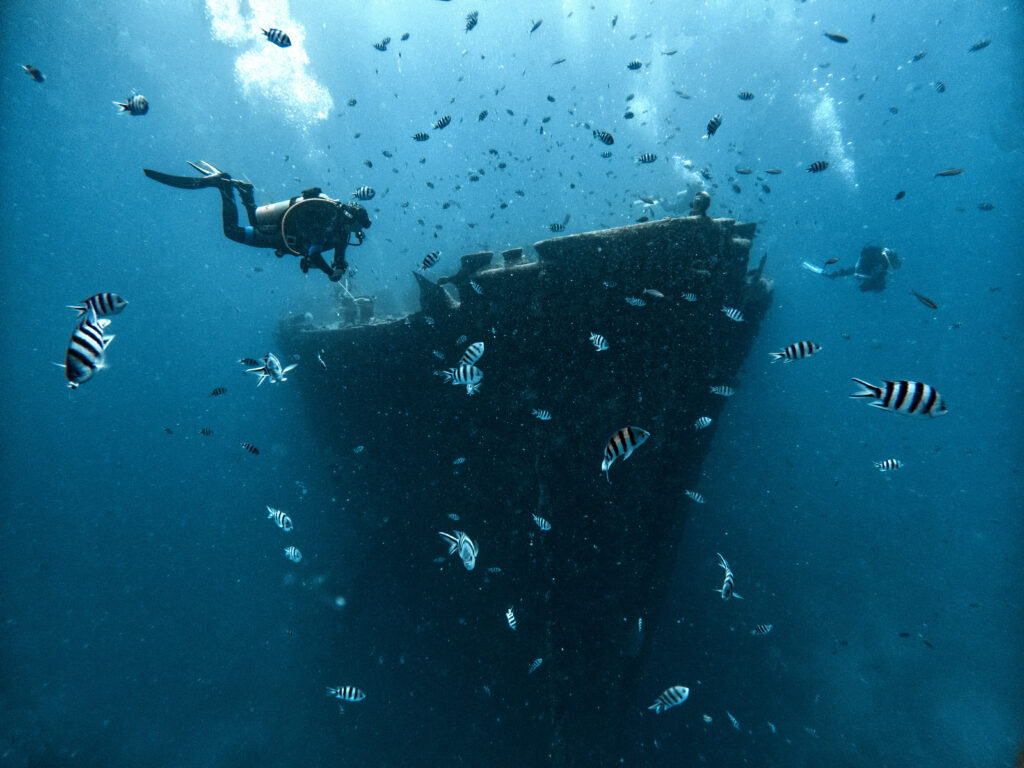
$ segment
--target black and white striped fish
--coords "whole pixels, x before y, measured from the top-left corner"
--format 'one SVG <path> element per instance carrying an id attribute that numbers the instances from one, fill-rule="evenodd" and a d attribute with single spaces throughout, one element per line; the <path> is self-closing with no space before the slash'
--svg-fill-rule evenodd
<path id="1" fill-rule="evenodd" d="M 712 117 L 707 126 L 707 133 L 701 138 L 709 138 L 715 134 L 722 122 L 722 115 L 719 113 Z"/>
<path id="2" fill-rule="evenodd" d="M 413 133 L 412 138 L 416 141 L 421 142 L 429 140 L 430 136 L 424 132 L 418 132 L 414 134 Z"/>
<path id="3" fill-rule="evenodd" d="M 451 555 L 457 552 L 467 570 L 473 570 L 475 566 L 476 558 L 479 552 L 479 548 L 477 544 L 470 539 L 464 532 L 456 530 L 451 534 L 444 532 L 438 532 L 440 536 L 446 540 L 450 546 L 448 554 Z"/>
<path id="4" fill-rule="evenodd" d="M 701 416 L 695 421 L 694 428 L 698 430 L 706 428 L 712 423 L 711 417 L 705 416 Z"/>
<path id="5" fill-rule="evenodd" d="M 813 354 L 822 349 L 821 347 L 813 342 L 809 341 L 802 341 L 789 345 L 780 352 L 776 352 L 770 353 L 773 362 L 784 359 L 787 363 L 798 359 L 802 359 Z"/>
<path id="6" fill-rule="evenodd" d="M 479 295 L 483 295 L 483 288 L 478 283 L 473 280 L 468 280 L 469 284 L 472 289 Z"/>
<path id="7" fill-rule="evenodd" d="M 551 529 L 551 525 L 549 521 L 542 517 L 536 514 L 533 514 L 534 521 L 538 527 L 542 531 L 548 531 Z"/>
<path id="8" fill-rule="evenodd" d="M 278 46 L 283 48 L 291 46 L 291 41 L 288 35 L 280 29 L 272 28 L 268 30 L 261 28 L 262 33 L 265 35 L 267 40 Z"/>
<path id="9" fill-rule="evenodd" d="M 273 519 L 277 526 L 286 532 L 289 532 L 293 530 L 293 524 L 289 516 L 284 511 L 267 506 L 266 507 L 268 514 L 268 519 Z"/>
<path id="10" fill-rule="evenodd" d="M 614 137 L 609 133 L 605 131 L 594 129 L 593 132 L 593 136 L 600 141 L 606 145 L 610 145 L 614 144 Z"/>
<path id="11" fill-rule="evenodd" d="M 210 396 L 220 396 L 226 394 L 227 390 L 225 387 L 216 387 L 210 392 Z"/>
<path id="12" fill-rule="evenodd" d="M 742 313 L 739 309 L 723 306 L 721 310 L 729 319 L 738 322 L 743 322 L 744 318 Z"/>
<path id="13" fill-rule="evenodd" d="M 120 107 L 119 114 L 129 114 L 133 116 L 141 116 L 147 114 L 149 107 L 148 102 L 144 96 L 136 94 L 128 98 L 123 102 L 113 101 L 114 105 Z"/>
<path id="14" fill-rule="evenodd" d="M 383 52 L 387 50 L 387 47 L 390 42 L 390 37 L 384 37 L 381 41 L 373 43 L 373 47 L 377 50 Z"/>
<path id="15" fill-rule="evenodd" d="M 642 66 L 641 61 L 635 59 L 631 61 L 626 65 L 628 69 L 634 71 L 639 70 Z"/>
<path id="16" fill-rule="evenodd" d="M 903 467 L 903 463 L 898 459 L 890 458 L 874 463 L 875 468 L 883 472 L 896 470 Z"/>
<path id="17" fill-rule="evenodd" d="M 605 448 L 601 471 L 605 472 L 608 479 L 608 470 L 617 458 L 622 457 L 624 461 L 631 456 L 634 450 L 646 442 L 650 436 L 649 432 L 639 427 L 627 426 L 619 430 L 611 436 Z"/>
<path id="18" fill-rule="evenodd" d="M 94 321 L 87 318 L 79 323 L 71 336 L 66 353 L 64 368 L 69 388 L 74 389 L 92 378 L 95 372 L 105 366 L 105 350 L 114 339 L 114 335 L 105 335 L 104 330 L 111 322 L 105 318 L 99 318 Z"/>
<path id="19" fill-rule="evenodd" d="M 365 185 L 360 187 L 352 193 L 352 196 L 360 200 L 365 201 L 372 199 L 375 195 L 375 190 L 371 187 Z"/>
<path id="20" fill-rule="evenodd" d="M 541 666 L 543 662 L 543 658 L 537 658 L 530 664 L 528 670 L 528 674 L 531 674 L 537 670 Z"/>
<path id="21" fill-rule="evenodd" d="M 643 153 L 637 158 L 637 162 L 641 164 L 649 164 L 655 162 L 657 159 L 657 155 L 653 153 Z"/>
<path id="22" fill-rule="evenodd" d="M 697 302 L 697 297 L 694 293 L 690 292 L 685 293 L 681 294 L 681 298 L 688 302 Z"/>
<path id="23" fill-rule="evenodd" d="M 484 109 L 478 115 L 478 121 L 482 121 L 485 120 L 489 113 L 488 110 Z"/>
<path id="24" fill-rule="evenodd" d="M 452 119 L 450 115 L 444 115 L 435 122 L 432 127 L 438 130 L 443 129 L 449 125 Z"/>
<path id="25" fill-rule="evenodd" d="M 606 338 L 595 332 L 590 333 L 590 340 L 598 352 L 606 351 L 610 348 Z"/>
<path id="26" fill-rule="evenodd" d="M 483 377 L 483 371 L 475 366 L 471 365 L 461 365 L 456 368 L 452 368 L 444 371 L 435 371 L 435 374 L 444 377 L 446 382 L 450 383 L 454 386 L 465 386 L 468 395 L 473 395 L 479 390 Z"/>
<path id="27" fill-rule="evenodd" d="M 772 624 L 757 624 L 751 632 L 751 635 L 759 637 L 765 636 L 772 630 L 773 626 Z"/>
<path id="28" fill-rule="evenodd" d="M 548 228 L 553 232 L 563 232 L 566 228 L 563 223 L 557 222 L 550 224 Z"/>
<path id="29" fill-rule="evenodd" d="M 22 66 L 24 72 L 30 76 L 35 81 L 40 83 L 45 81 L 45 77 L 38 68 L 27 64 Z"/>
<path id="30" fill-rule="evenodd" d="M 824 171 L 829 165 L 828 161 L 814 161 L 806 170 L 810 173 L 818 173 Z"/>
<path id="31" fill-rule="evenodd" d="M 720 593 L 724 601 L 734 597 L 737 599 L 744 599 L 734 591 L 734 576 L 725 558 L 719 553 L 717 553 L 720 561 L 719 565 L 724 569 L 725 573 L 723 584 L 721 588 L 713 591 Z"/>
<path id="32" fill-rule="evenodd" d="M 420 271 L 424 271 L 434 266 L 439 260 L 441 255 L 441 251 L 434 251 L 427 254 L 422 260 L 420 267 L 419 266 Z"/>
<path id="33" fill-rule="evenodd" d="M 255 445 L 245 442 L 239 444 L 242 448 L 248 452 L 253 455 L 259 455 L 260 453 L 259 449 Z"/>
<path id="34" fill-rule="evenodd" d="M 705 499 L 701 493 L 695 491 L 689 490 L 685 490 L 685 494 L 695 502 L 701 504 L 705 504 Z"/>
<path id="35" fill-rule="evenodd" d="M 284 549 L 284 553 L 287 558 L 294 563 L 299 563 L 302 559 L 302 553 L 296 546 L 289 546 Z"/>
<path id="36" fill-rule="evenodd" d="M 754 100 L 754 93 L 747 91 L 743 91 L 738 94 L 738 99 L 745 101 Z"/>
<path id="37" fill-rule="evenodd" d="M 115 293 L 101 292 L 82 300 L 81 305 L 67 305 L 72 309 L 78 311 L 78 319 L 91 311 L 93 320 L 103 316 L 118 314 L 127 306 L 127 302 Z"/>
<path id="38" fill-rule="evenodd" d="M 485 345 L 483 341 L 478 341 L 469 345 L 461 358 L 460 357 L 459 366 L 475 366 L 485 352 Z"/>
<path id="39" fill-rule="evenodd" d="M 352 702 L 358 702 L 366 699 L 366 694 L 361 690 L 353 686 L 347 685 L 348 686 L 327 687 L 326 691 L 326 695 L 343 701 Z"/>
<path id="40" fill-rule="evenodd" d="M 626 297 L 625 301 L 632 306 L 638 307 L 642 307 L 646 306 L 646 302 L 643 298 L 631 297 Z"/>
<path id="41" fill-rule="evenodd" d="M 731 397 L 734 393 L 734 389 L 726 385 L 710 386 L 710 392 L 713 394 L 725 397 Z"/>
<path id="42" fill-rule="evenodd" d="M 506 612 L 505 616 L 509 626 L 512 631 L 516 631 L 517 625 L 517 621 L 514 612 L 513 607 L 509 607 Z"/>
<path id="43" fill-rule="evenodd" d="M 540 409 L 533 409 L 531 414 L 541 421 L 547 421 L 551 420 L 552 416 L 550 412 L 546 410 Z"/>
<path id="44" fill-rule="evenodd" d="M 946 405 L 936 389 L 928 384 L 912 381 L 883 381 L 883 386 L 875 386 L 856 378 L 851 379 L 863 388 L 849 397 L 856 398 L 873 398 L 870 406 L 906 415 L 933 418 L 947 413 Z"/>
<path id="45" fill-rule="evenodd" d="M 669 688 L 662 692 L 655 701 L 648 709 L 655 711 L 658 715 L 663 711 L 682 704 L 688 699 L 689 694 L 689 690 L 686 686 L 677 685 Z"/>
<path id="46" fill-rule="evenodd" d="M 479 13 L 475 10 L 466 15 L 465 31 L 467 32 L 472 30 L 477 26 Z"/>
<path id="47" fill-rule="evenodd" d="M 248 366 L 257 366 L 261 364 L 259 360 L 253 358 L 245 357 L 238 360 L 239 363 Z"/>

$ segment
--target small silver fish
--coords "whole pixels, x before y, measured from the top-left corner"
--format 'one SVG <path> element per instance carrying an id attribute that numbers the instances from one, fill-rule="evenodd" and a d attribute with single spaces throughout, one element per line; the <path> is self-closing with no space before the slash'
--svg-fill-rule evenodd
<path id="1" fill-rule="evenodd" d="M 327 366 L 322 356 L 325 351 L 322 349 L 318 351 L 317 358 L 318 362 L 323 369 L 327 371 Z"/>
<path id="2" fill-rule="evenodd" d="M 465 343 L 468 339 L 468 337 L 464 334 L 458 338 L 455 342 L 456 346 L 460 346 Z"/>
<path id="3" fill-rule="evenodd" d="M 655 298 L 664 298 L 664 294 L 657 290 L 653 289 L 645 288 L 643 292 L 644 293 L 651 296 Z"/>
<path id="4" fill-rule="evenodd" d="M 726 711 L 732 725 L 736 730 L 740 730 L 740 725 L 737 720 L 730 712 Z"/>
<path id="5" fill-rule="evenodd" d="M 432 350 L 432 354 L 438 359 L 442 361 L 446 358 L 445 357 L 444 353 L 440 351 L 435 349 L 436 350 Z"/>

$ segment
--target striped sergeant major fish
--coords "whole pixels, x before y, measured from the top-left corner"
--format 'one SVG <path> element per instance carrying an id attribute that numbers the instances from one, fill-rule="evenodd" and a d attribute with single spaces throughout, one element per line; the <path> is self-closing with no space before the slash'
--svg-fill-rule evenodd
<path id="1" fill-rule="evenodd" d="M 724 601 L 734 597 L 737 599 L 744 599 L 738 594 L 734 592 L 734 581 L 733 574 L 725 558 L 719 553 L 717 553 L 719 558 L 719 565 L 724 569 L 725 573 L 723 584 L 721 588 L 713 591 L 720 593 Z"/>
<path id="2" fill-rule="evenodd" d="M 283 511 L 279 509 L 275 509 L 267 505 L 268 519 L 273 519 L 277 526 L 287 533 L 293 530 L 293 524 L 289 516 Z"/>
<path id="3" fill-rule="evenodd" d="M 279 360 L 273 353 L 269 353 L 263 358 L 262 365 L 252 368 L 247 369 L 245 373 L 255 373 L 259 374 L 258 386 L 262 384 L 265 379 L 270 379 L 271 383 L 278 383 L 286 381 L 286 374 L 298 366 L 296 363 L 283 368 Z"/>
<path id="4" fill-rule="evenodd" d="M 288 47 L 292 44 L 290 38 L 284 31 L 276 28 L 266 29 L 261 28 L 262 33 L 264 34 L 267 40 L 278 46 L 283 48 Z"/>
<path id="5" fill-rule="evenodd" d="M 641 164 L 649 164 L 655 162 L 657 159 L 657 155 L 653 153 L 644 153 L 637 157 L 637 162 Z"/>
<path id="6" fill-rule="evenodd" d="M 78 311 L 77 320 L 90 312 L 94 321 L 99 317 L 118 314 L 127 306 L 127 302 L 116 293 L 102 292 L 89 297 L 81 301 L 81 305 L 68 305 L 68 308 Z"/>
<path id="7" fill-rule="evenodd" d="M 471 396 L 475 394 L 479 389 L 481 385 L 483 377 L 482 370 L 472 365 L 459 365 L 458 367 L 449 369 L 442 371 L 435 371 L 435 375 L 439 375 L 444 377 L 446 382 L 450 383 L 454 386 L 465 386 L 467 394 Z"/>
<path id="8" fill-rule="evenodd" d="M 686 292 L 680 295 L 685 301 L 693 303 L 697 301 L 697 297 L 695 293 L 691 292 Z"/>
<path id="9" fill-rule="evenodd" d="M 809 173 L 819 173 L 827 169 L 829 165 L 829 161 L 815 161 L 805 170 Z"/>
<path id="10" fill-rule="evenodd" d="M 516 631 L 517 625 L 517 621 L 515 616 L 513 607 L 509 607 L 506 612 L 505 616 L 509 626 L 512 631 Z"/>
<path id="11" fill-rule="evenodd" d="M 419 266 L 420 271 L 424 271 L 434 266 L 439 260 L 441 255 L 441 251 L 432 251 L 425 256 L 422 260 L 420 267 Z"/>
<path id="12" fill-rule="evenodd" d="M 536 514 L 533 514 L 534 521 L 538 527 L 542 531 L 548 531 L 551 529 L 551 525 L 549 521 L 542 517 Z"/>
<path id="13" fill-rule="evenodd" d="M 700 416 L 695 422 L 694 426 L 695 430 L 700 430 L 708 427 L 712 422 L 711 417 L 705 416 Z"/>
<path id="14" fill-rule="evenodd" d="M 912 416 L 933 418 L 947 413 L 946 405 L 936 389 L 928 384 L 912 381 L 883 381 L 883 386 L 875 386 L 854 377 L 853 380 L 863 388 L 849 397 L 853 398 L 873 398 L 870 406 L 896 413 Z"/>
<path id="15" fill-rule="evenodd" d="M 710 386 L 710 393 L 724 397 L 730 397 L 735 393 L 734 389 L 726 385 Z"/>
<path id="16" fill-rule="evenodd" d="M 432 126 L 433 129 L 438 130 L 442 130 L 450 124 L 452 119 L 450 115 L 444 115 L 435 122 Z"/>
<path id="17" fill-rule="evenodd" d="M 766 635 L 772 630 L 773 626 L 772 624 L 758 624 L 751 631 L 751 635 L 758 637 L 761 637 Z"/>
<path id="18" fill-rule="evenodd" d="M 367 201 L 372 199 L 376 195 L 375 190 L 371 187 L 365 185 L 360 187 L 352 193 L 352 196 L 362 201 Z"/>
<path id="19" fill-rule="evenodd" d="M 743 322 L 744 318 L 742 313 L 739 309 L 725 306 L 723 306 L 721 310 L 730 320 L 737 322 Z"/>
<path id="20" fill-rule="evenodd" d="M 348 686 L 326 687 L 326 695 L 330 696 L 342 701 L 353 702 L 358 702 L 364 700 L 366 696 L 365 692 L 358 688 L 353 686 L 347 685 Z"/>
<path id="21" fill-rule="evenodd" d="M 686 686 L 676 685 L 668 688 L 659 695 L 655 701 L 648 709 L 654 711 L 657 715 L 670 708 L 683 704 L 688 698 L 689 694 L 689 690 Z"/>
<path id="22" fill-rule="evenodd" d="M 148 102 L 144 96 L 136 94 L 128 98 L 123 102 L 114 101 L 113 104 L 121 109 L 118 114 L 128 114 L 134 116 L 141 116 L 147 114 L 149 107 Z"/>
<path id="23" fill-rule="evenodd" d="M 903 467 L 903 463 L 898 459 L 890 458 L 874 463 L 875 468 L 882 472 L 898 470 Z"/>
<path id="24" fill-rule="evenodd" d="M 609 484 L 608 470 L 617 458 L 622 457 L 624 461 L 629 458 L 635 449 L 646 442 L 650 436 L 649 432 L 639 427 L 627 426 L 622 428 L 612 435 L 605 448 L 601 471 L 605 472 Z"/>
<path id="25" fill-rule="evenodd" d="M 598 333 L 592 332 L 590 335 L 590 341 L 595 347 L 596 351 L 600 352 L 603 351 L 607 351 L 610 347 L 605 337 Z"/>
<path id="26" fill-rule="evenodd" d="M 477 26 L 478 22 L 478 12 L 475 10 L 466 15 L 465 31 L 469 32 Z"/>
<path id="27" fill-rule="evenodd" d="M 460 359 L 459 366 L 475 366 L 481 358 L 485 350 L 485 342 L 479 341 L 474 343 L 470 344 Z"/>
<path id="28" fill-rule="evenodd" d="M 412 138 L 416 141 L 421 142 L 429 140 L 430 136 L 424 132 L 418 132 L 414 134 L 413 133 Z"/>
<path id="29" fill-rule="evenodd" d="M 740 725 L 737 719 L 726 709 L 726 713 L 732 725 L 736 730 L 740 730 Z"/>
<path id="30" fill-rule="evenodd" d="M 722 122 L 722 115 L 719 113 L 712 117 L 707 126 L 707 133 L 702 138 L 708 139 L 715 134 Z"/>
<path id="31" fill-rule="evenodd" d="M 528 674 L 532 674 L 541 666 L 543 662 L 543 658 L 537 658 L 530 664 L 528 670 Z"/>
<path id="32" fill-rule="evenodd" d="M 105 366 L 105 350 L 114 339 L 115 335 L 105 335 L 104 330 L 111 322 L 105 318 L 99 318 L 94 321 L 87 318 L 80 322 L 71 336 L 66 353 L 64 368 L 69 388 L 74 389 L 92 378 L 95 372 Z"/>
<path id="33" fill-rule="evenodd" d="M 531 414 L 539 420 L 543 421 L 547 421 L 551 420 L 552 416 L 550 412 L 546 410 L 542 409 L 533 409 Z"/>
<path id="34" fill-rule="evenodd" d="M 685 495 L 692 499 L 695 503 L 702 504 L 706 503 L 706 501 L 702 494 L 696 491 L 690 490 L 685 490 Z"/>
<path id="35" fill-rule="evenodd" d="M 457 552 L 462 561 L 465 568 L 470 571 L 474 569 L 479 549 L 478 545 L 474 542 L 462 531 L 455 530 L 452 534 L 444 532 L 438 532 L 440 536 L 450 544 L 448 554 L 451 555 Z"/>
<path id="36" fill-rule="evenodd" d="M 290 546 L 284 549 L 285 556 L 294 563 L 299 563 L 302 559 L 302 553 L 296 546 Z"/>
<path id="37" fill-rule="evenodd" d="M 820 346 L 811 341 L 801 341 L 790 345 L 779 352 L 774 352 L 770 353 L 773 362 L 784 359 L 787 363 L 798 359 L 802 359 L 813 354 L 822 349 Z"/>

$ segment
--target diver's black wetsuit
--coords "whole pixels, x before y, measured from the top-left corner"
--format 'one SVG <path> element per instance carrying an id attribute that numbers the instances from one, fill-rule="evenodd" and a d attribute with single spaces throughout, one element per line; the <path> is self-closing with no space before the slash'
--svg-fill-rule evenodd
<path id="1" fill-rule="evenodd" d="M 855 267 L 826 273 L 830 279 L 855 275 L 860 279 L 859 290 L 867 292 L 880 292 L 886 288 L 886 276 L 890 268 L 897 269 L 901 263 L 895 252 L 889 249 L 875 246 L 866 246 L 862 251 Z"/>
<path id="2" fill-rule="evenodd" d="M 306 189 L 301 195 L 257 209 L 251 183 L 234 179 L 206 163 L 190 164 L 205 175 L 201 177 L 181 177 L 144 169 L 147 176 L 168 185 L 188 189 L 216 186 L 222 197 L 222 223 L 224 235 L 235 242 L 260 248 L 273 248 L 279 257 L 287 253 L 301 256 L 300 266 L 305 274 L 312 265 L 327 274 L 333 282 L 341 279 L 347 268 L 345 253 L 353 234 L 360 245 L 364 238 L 363 229 L 371 225 L 365 209 L 357 203 L 342 203 L 322 195 L 319 188 Z M 240 226 L 234 193 L 237 188 L 249 224 Z M 333 249 L 334 253 L 331 266 L 327 264 L 323 254 Z M 284 218 L 293 212 L 297 214 L 286 223 Z M 312 210 L 306 204 L 313 201 Z M 303 213 L 298 213 L 301 204 Z"/>

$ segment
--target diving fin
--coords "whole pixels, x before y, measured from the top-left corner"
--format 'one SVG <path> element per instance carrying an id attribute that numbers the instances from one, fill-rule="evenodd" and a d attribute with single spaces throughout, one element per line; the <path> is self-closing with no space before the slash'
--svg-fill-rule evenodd
<path id="1" fill-rule="evenodd" d="M 817 274 L 824 274 L 825 270 L 823 268 L 813 264 L 807 261 L 804 261 L 801 266 L 805 269 L 809 271 L 813 272 Z"/>
<path id="2" fill-rule="evenodd" d="M 149 169 L 143 169 L 146 176 L 166 185 L 183 189 L 196 189 L 214 186 L 219 187 L 224 182 L 232 181 L 227 173 L 221 172 L 210 164 L 200 161 L 199 165 L 188 161 L 187 163 L 204 175 L 200 177 L 193 177 L 172 175 Z"/>

